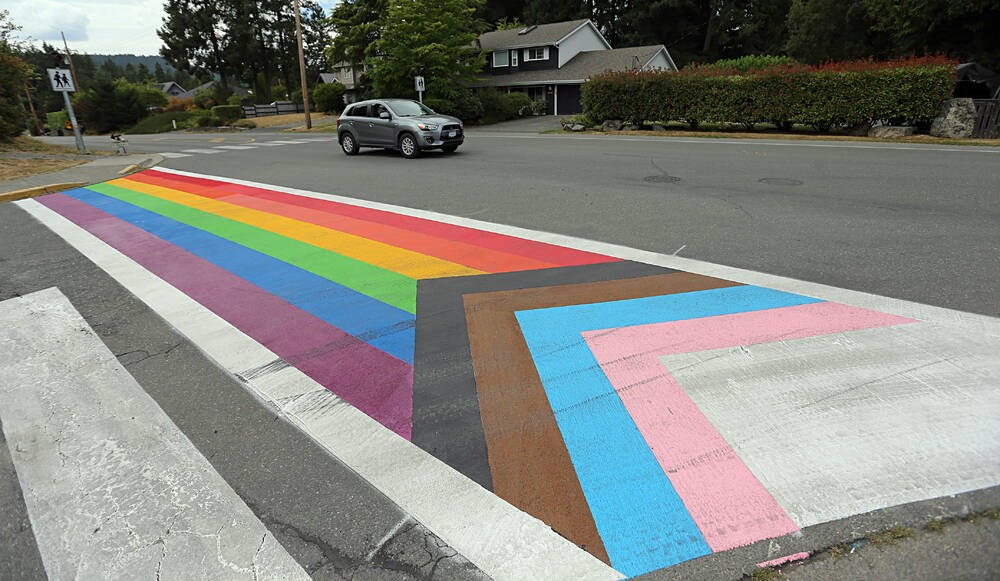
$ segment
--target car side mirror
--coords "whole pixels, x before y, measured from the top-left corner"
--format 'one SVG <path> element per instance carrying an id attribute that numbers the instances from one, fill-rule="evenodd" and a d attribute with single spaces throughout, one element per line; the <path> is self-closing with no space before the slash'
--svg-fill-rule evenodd
<path id="1" fill-rule="evenodd" d="M 391 117 L 390 113 L 386 111 L 382 111 L 379 115 L 380 120 L 381 119 L 391 119 Z"/>

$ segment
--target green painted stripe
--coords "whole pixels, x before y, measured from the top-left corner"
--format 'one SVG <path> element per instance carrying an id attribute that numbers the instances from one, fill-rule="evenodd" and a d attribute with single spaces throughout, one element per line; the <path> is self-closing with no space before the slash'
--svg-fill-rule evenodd
<path id="1" fill-rule="evenodd" d="M 274 233 L 257 227 L 156 197 L 109 184 L 94 184 L 88 189 L 156 213 L 268 255 L 350 288 L 374 299 L 412 313 L 416 311 L 416 281 L 402 275 L 298 241 Z"/>

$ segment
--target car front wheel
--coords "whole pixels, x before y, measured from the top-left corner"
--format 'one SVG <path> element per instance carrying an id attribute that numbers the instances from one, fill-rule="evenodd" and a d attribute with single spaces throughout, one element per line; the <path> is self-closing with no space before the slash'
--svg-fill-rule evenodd
<path id="1" fill-rule="evenodd" d="M 417 158 L 420 154 L 420 150 L 415 137 L 409 133 L 405 133 L 399 137 L 399 149 L 403 157 L 410 159 Z"/>
<path id="2" fill-rule="evenodd" d="M 345 154 L 350 155 L 356 155 L 358 152 L 358 147 L 357 143 L 354 138 L 350 133 L 345 133 L 341 139 L 341 145 L 343 150 Z"/>

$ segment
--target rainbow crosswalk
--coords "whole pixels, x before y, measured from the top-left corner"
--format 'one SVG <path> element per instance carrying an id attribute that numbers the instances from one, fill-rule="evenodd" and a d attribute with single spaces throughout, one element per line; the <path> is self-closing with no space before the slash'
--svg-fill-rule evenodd
<path id="1" fill-rule="evenodd" d="M 417 280 L 519 271 L 617 261 L 610 257 L 396 213 L 204 178 L 152 170 L 38 199 L 198 301 L 333 392 L 407 439 L 411 434 L 414 331 Z"/>

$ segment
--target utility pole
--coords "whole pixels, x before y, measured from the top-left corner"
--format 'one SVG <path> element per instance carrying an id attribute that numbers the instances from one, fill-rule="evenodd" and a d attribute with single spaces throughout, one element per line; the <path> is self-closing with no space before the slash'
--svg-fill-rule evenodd
<path id="1" fill-rule="evenodd" d="M 28 103 L 31 114 L 37 131 L 39 135 L 42 135 L 43 131 L 33 104 L 27 81 L 24 81 L 24 89 L 25 93 Z"/>
<path id="2" fill-rule="evenodd" d="M 68 63 L 70 67 L 71 73 L 73 79 L 74 87 L 78 87 L 80 86 L 78 81 L 76 72 L 73 63 L 68 45 L 66 41 L 65 35 L 62 31 L 61 34 L 64 43 L 65 52 Z"/>
<path id="3" fill-rule="evenodd" d="M 305 64 L 301 23 L 300 6 L 299 0 L 294 0 L 295 19 L 298 49 L 300 72 L 300 79 L 304 106 L 306 126 L 307 130 L 312 128 L 307 80 L 307 76 Z"/>

